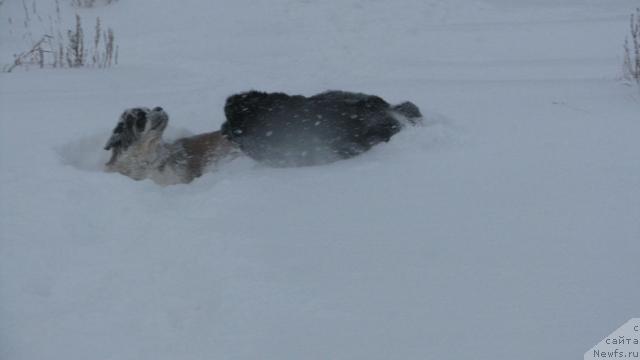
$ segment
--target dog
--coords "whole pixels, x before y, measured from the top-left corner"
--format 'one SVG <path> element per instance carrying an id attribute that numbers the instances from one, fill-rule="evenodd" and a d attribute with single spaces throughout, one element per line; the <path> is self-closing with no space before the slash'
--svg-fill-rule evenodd
<path id="1" fill-rule="evenodd" d="M 241 149 L 243 153 L 260 162 L 276 167 L 292 167 L 324 164 L 353 157 L 366 151 L 380 142 L 386 142 L 406 124 L 415 125 L 421 122 L 422 116 L 417 106 L 407 101 L 394 107 L 378 96 L 342 91 L 329 91 L 309 97 L 298 95 L 291 96 L 283 93 L 270 93 L 250 91 L 228 97 L 224 110 L 227 120 L 222 126 L 222 134 Z"/>
<path id="2" fill-rule="evenodd" d="M 170 117 L 161 107 L 150 108 L 140 107 L 128 109 L 123 112 L 104 149 L 113 151 L 110 159 L 105 166 L 107 171 L 120 173 L 136 180 L 148 178 L 161 185 L 188 183 L 225 161 L 243 154 L 261 163 L 275 167 L 293 167 L 319 165 L 353 157 L 365 152 L 380 142 L 386 142 L 406 125 L 417 125 L 422 121 L 422 116 L 417 106 L 409 101 L 393 106 L 377 96 L 343 91 L 329 91 L 309 97 L 279 93 L 249 91 L 228 97 L 224 109 L 226 119 L 220 130 L 180 139 L 170 143 L 163 142 L 162 136 Z"/>
<path id="3" fill-rule="evenodd" d="M 118 122 L 104 148 L 112 151 L 111 159 L 105 164 L 107 172 L 117 172 L 137 180 L 142 180 L 148 178 L 161 185 L 169 185 L 181 183 L 188 183 L 203 174 L 208 167 L 215 166 L 225 159 L 232 158 L 239 153 L 238 149 L 218 131 L 211 132 L 179 139 L 171 143 L 164 142 L 162 138 L 163 133 L 169 121 L 169 116 L 160 106 L 152 109 L 142 107 L 127 109 L 122 114 Z"/>

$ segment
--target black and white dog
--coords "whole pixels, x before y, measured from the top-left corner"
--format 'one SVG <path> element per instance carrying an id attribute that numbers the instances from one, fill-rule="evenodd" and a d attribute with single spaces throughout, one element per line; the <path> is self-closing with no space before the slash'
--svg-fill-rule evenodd
<path id="1" fill-rule="evenodd" d="M 172 143 L 165 143 L 161 138 L 170 118 L 162 108 L 132 108 L 124 112 L 106 145 L 105 150 L 112 150 L 111 160 L 106 164 L 107 170 L 121 173 L 137 180 L 149 178 L 160 184 L 187 183 L 200 176 L 210 167 L 241 152 L 261 163 L 277 167 L 291 167 L 324 164 L 352 157 L 364 152 L 380 142 L 386 142 L 404 126 L 418 124 L 422 117 L 418 107 L 408 101 L 394 107 L 377 96 L 341 91 L 329 91 L 311 97 L 250 91 L 228 97 L 224 110 L 227 119 L 221 130 L 180 139 Z"/>
<path id="2" fill-rule="evenodd" d="M 167 126 L 169 119 L 168 115 L 162 108 L 158 107 L 151 109 L 141 107 L 126 110 L 122 115 L 110 138 L 105 146 L 105 150 L 112 150 L 112 157 L 106 165 L 106 170 L 110 172 L 118 172 L 137 180 L 148 178 L 161 185 L 166 185 L 191 182 L 195 178 L 201 176 L 207 168 L 213 166 L 226 159 L 232 158 L 239 153 L 237 147 L 225 139 L 219 131 L 211 132 L 189 137 L 182 138 L 170 143 L 165 142 L 162 138 L 163 133 Z"/>

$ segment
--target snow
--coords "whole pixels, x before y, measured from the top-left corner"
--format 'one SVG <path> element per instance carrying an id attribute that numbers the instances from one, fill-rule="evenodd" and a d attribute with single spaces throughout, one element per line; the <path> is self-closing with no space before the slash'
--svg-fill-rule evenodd
<path id="1" fill-rule="evenodd" d="M 508 0 L 305 1 L 287 0 L 222 2 L 202 0 L 169 1 L 121 0 L 109 6 L 79 10 L 88 25 L 96 15 L 115 30 L 121 64 L 108 70 L 20 70 L 0 75 L 0 359 L 491 359 L 576 358 L 640 311 L 639 265 L 640 245 L 640 93 L 620 80 L 623 42 L 636 1 Z M 424 111 L 426 125 L 403 132 L 360 157 L 318 167 L 274 169 L 240 158 L 188 185 L 162 186 L 100 171 L 109 154 L 102 149 L 122 110 L 134 106 L 161 106 L 170 113 L 170 137 L 215 130 L 224 121 L 223 106 L 227 95 L 252 88 L 310 95 L 332 88 L 378 94 L 390 102 L 412 101 Z M 12 0 L 0 5 L 0 59 L 10 60 L 13 53 L 24 48 L 22 3 Z M 46 24 L 50 1 L 36 1 Z M 74 10 L 62 2 L 64 20 L 71 24 Z"/>

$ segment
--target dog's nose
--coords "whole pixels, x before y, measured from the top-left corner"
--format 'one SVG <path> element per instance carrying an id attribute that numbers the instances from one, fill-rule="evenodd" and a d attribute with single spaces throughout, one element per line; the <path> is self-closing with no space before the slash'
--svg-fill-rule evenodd
<path id="1" fill-rule="evenodd" d="M 162 111 L 164 110 L 160 107 L 157 107 L 153 108 L 153 111 Z"/>

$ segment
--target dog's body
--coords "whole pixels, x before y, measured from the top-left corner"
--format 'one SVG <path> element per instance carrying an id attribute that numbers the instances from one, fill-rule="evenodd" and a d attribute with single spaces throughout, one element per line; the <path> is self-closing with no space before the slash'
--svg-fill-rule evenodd
<path id="1" fill-rule="evenodd" d="M 330 91 L 309 97 L 251 91 L 228 97 L 225 107 L 226 120 L 221 130 L 180 139 L 172 143 L 164 143 L 162 136 L 169 119 L 163 108 L 132 108 L 124 112 L 104 149 L 113 151 L 111 159 L 106 165 L 107 171 L 118 172 L 137 180 L 148 178 L 162 185 L 188 183 L 225 159 L 233 158 L 241 152 L 262 163 L 276 167 L 305 166 L 323 164 L 352 157 L 366 151 L 378 143 L 387 141 L 406 124 L 417 124 L 421 119 L 420 111 L 414 104 L 407 102 L 393 107 L 378 96 L 338 91 Z"/>
<path id="2" fill-rule="evenodd" d="M 310 97 L 306 97 L 298 95 L 292 96 L 282 93 L 268 93 L 251 91 L 228 97 L 225 107 L 225 113 L 227 120 L 222 127 L 222 132 L 229 140 L 238 145 L 243 152 L 254 159 L 271 166 L 282 167 L 318 165 L 352 157 L 364 152 L 380 142 L 386 142 L 406 124 L 415 124 L 421 120 L 421 114 L 414 104 L 406 102 L 394 107 L 379 97 L 365 94 L 339 91 L 329 91 Z"/>

